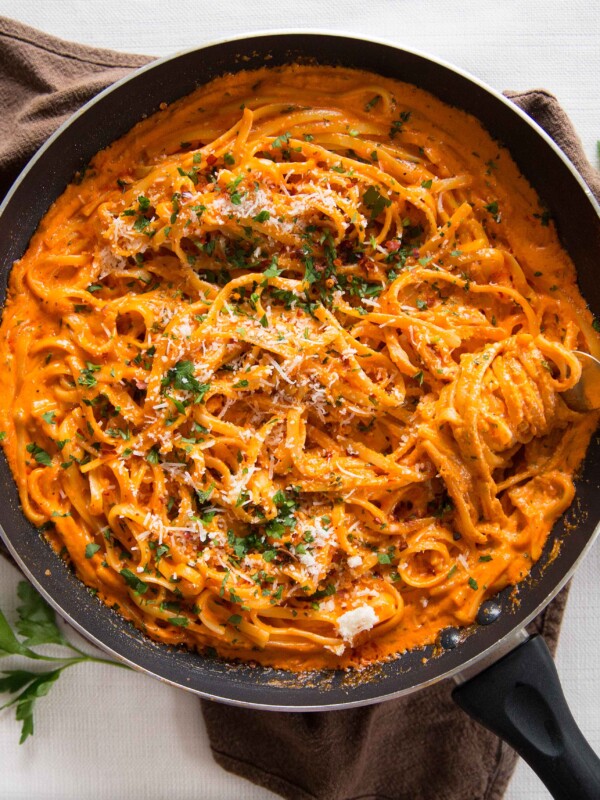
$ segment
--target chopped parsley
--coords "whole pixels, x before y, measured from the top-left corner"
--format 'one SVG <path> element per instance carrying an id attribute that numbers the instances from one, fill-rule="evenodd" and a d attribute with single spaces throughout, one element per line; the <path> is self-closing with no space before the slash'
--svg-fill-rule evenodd
<path id="1" fill-rule="evenodd" d="M 391 201 L 380 193 L 377 188 L 373 186 L 369 186 L 362 198 L 364 203 L 371 210 L 371 219 L 376 219 L 382 212 L 385 208 L 391 206 Z"/>
<path id="2" fill-rule="evenodd" d="M 94 373 L 100 371 L 101 367 L 90 362 L 86 362 L 86 368 L 80 371 L 77 383 L 81 386 L 89 387 L 90 388 L 96 386 L 97 382 L 96 378 L 94 377 Z"/>
<path id="3" fill-rule="evenodd" d="M 289 132 L 287 132 L 275 138 L 271 145 L 274 148 L 281 148 L 290 141 L 291 135 Z"/>
<path id="4" fill-rule="evenodd" d="M 148 584 L 143 581 L 134 573 L 129 568 L 120 569 L 120 573 L 129 587 L 132 588 L 137 595 L 143 595 L 148 589 Z"/>
<path id="5" fill-rule="evenodd" d="M 365 111 L 369 112 L 370 111 L 380 102 L 382 98 L 381 95 L 378 94 L 374 96 L 365 104 Z"/>
<path id="6" fill-rule="evenodd" d="M 93 543 L 87 543 L 85 550 L 85 559 L 91 559 L 96 552 L 101 549 L 99 544 Z"/>
<path id="7" fill-rule="evenodd" d="M 163 386 L 171 386 L 177 389 L 190 392 L 195 395 L 195 402 L 201 402 L 210 388 L 210 383 L 201 383 L 194 377 L 194 365 L 192 361 L 184 360 L 176 363 L 167 373 L 162 382 Z"/>
<path id="8" fill-rule="evenodd" d="M 52 462 L 51 456 L 43 449 L 36 444 L 37 443 L 32 442 L 26 446 L 26 451 L 32 454 L 36 462 L 42 465 L 47 466 L 51 466 Z"/>
<path id="9" fill-rule="evenodd" d="M 485 205 L 484 207 L 492 216 L 496 222 L 500 222 L 501 213 L 499 212 L 498 201 L 494 201 L 490 203 Z"/>

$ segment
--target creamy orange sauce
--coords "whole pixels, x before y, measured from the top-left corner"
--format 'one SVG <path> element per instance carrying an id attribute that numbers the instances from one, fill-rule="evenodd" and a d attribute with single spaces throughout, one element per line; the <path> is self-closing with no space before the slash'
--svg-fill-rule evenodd
<path id="1" fill-rule="evenodd" d="M 86 172 L 53 204 L 11 275 L 0 345 L 0 428 L 25 513 L 98 596 L 156 640 L 295 670 L 364 665 L 431 642 L 445 626 L 471 624 L 483 599 L 521 580 L 539 557 L 552 525 L 574 499 L 573 477 L 598 418 L 569 411 L 561 396 L 581 375 L 574 348 L 599 353 L 598 338 L 551 220 L 509 156 L 474 119 L 410 85 L 353 70 L 294 66 L 223 77 L 154 115 L 95 157 Z"/>

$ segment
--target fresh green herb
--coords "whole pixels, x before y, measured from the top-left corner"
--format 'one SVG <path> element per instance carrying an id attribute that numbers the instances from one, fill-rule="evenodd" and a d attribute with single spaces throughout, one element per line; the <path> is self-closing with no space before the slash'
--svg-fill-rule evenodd
<path id="1" fill-rule="evenodd" d="M 270 219 L 270 212 L 266 210 L 261 210 L 257 215 L 253 217 L 253 220 L 260 223 L 264 222 Z"/>
<path id="2" fill-rule="evenodd" d="M 249 385 L 249 381 L 247 379 L 243 379 L 233 384 L 233 388 L 245 388 Z"/>
<path id="3" fill-rule="evenodd" d="M 428 179 L 430 180 L 425 180 L 421 182 L 421 187 L 426 189 L 430 189 L 432 186 L 432 179 Z"/>
<path id="4" fill-rule="evenodd" d="M 498 201 L 494 201 L 484 206 L 484 207 L 492 216 L 496 222 L 500 222 L 500 218 L 501 216 L 499 212 Z"/>
<path id="5" fill-rule="evenodd" d="M 163 380 L 163 386 L 170 385 L 177 389 L 191 392 L 196 395 L 195 402 L 201 402 L 207 392 L 210 388 L 210 384 L 206 383 L 202 384 L 194 377 L 194 364 L 190 361 L 185 360 L 177 362 L 168 372 L 166 376 Z"/>
<path id="6" fill-rule="evenodd" d="M 369 112 L 370 111 L 380 102 L 382 98 L 381 95 L 377 94 L 368 101 L 365 105 L 365 111 Z"/>
<path id="7" fill-rule="evenodd" d="M 229 166 L 231 166 L 235 164 L 235 159 L 231 153 L 227 152 L 228 153 L 225 153 L 223 157 L 224 159 L 224 163 Z"/>
<path id="8" fill-rule="evenodd" d="M 54 425 L 56 421 L 56 414 L 53 412 L 46 412 L 42 414 L 42 418 L 46 423 Z"/>
<path id="9" fill-rule="evenodd" d="M 101 290 L 105 287 L 104 286 L 100 284 L 90 284 L 86 289 L 89 293 L 93 293 Z"/>
<path id="10" fill-rule="evenodd" d="M 28 647 L 44 644 L 54 644 L 67 645 L 66 640 L 56 624 L 54 613 L 50 607 L 42 598 L 32 585 L 24 580 L 18 583 L 17 593 L 21 603 L 17 608 L 19 619 L 16 626 L 19 635 L 25 639 L 24 644 Z"/>
<path id="11" fill-rule="evenodd" d="M 144 594 L 148 589 L 148 584 L 143 581 L 134 573 L 129 568 L 125 568 L 119 571 L 128 586 L 134 590 L 135 594 L 140 595 Z"/>
<path id="12" fill-rule="evenodd" d="M 175 192 L 172 196 L 171 200 L 172 206 L 172 213 L 170 217 L 170 223 L 172 226 L 176 222 L 180 209 L 180 201 L 181 195 L 179 192 Z"/>
<path id="13" fill-rule="evenodd" d="M 371 219 L 376 219 L 382 212 L 385 208 L 391 206 L 391 200 L 382 196 L 376 187 L 370 185 L 363 195 L 363 201 L 367 207 L 371 210 Z"/>
<path id="14" fill-rule="evenodd" d="M 416 307 L 420 310 L 425 310 L 429 307 L 426 301 L 420 298 L 419 297 L 416 301 Z"/>
<path id="15" fill-rule="evenodd" d="M 268 278 L 271 277 L 276 277 L 280 275 L 283 271 L 283 270 L 278 269 L 278 259 L 277 255 L 274 255 L 268 268 L 264 271 L 263 275 Z"/>
<path id="16" fill-rule="evenodd" d="M 159 454 L 158 447 L 155 445 L 147 452 L 146 457 L 147 462 L 151 464 L 159 464 Z"/>
<path id="17" fill-rule="evenodd" d="M 413 379 L 415 380 L 421 385 L 423 384 L 424 376 L 424 374 L 422 370 L 414 374 Z"/>
<path id="18" fill-rule="evenodd" d="M 287 144 L 291 137 L 291 133 L 287 132 L 275 138 L 271 145 L 274 148 L 282 148 L 284 144 Z"/>
<path id="19" fill-rule="evenodd" d="M 539 219 L 542 226 L 545 227 L 549 227 L 549 223 L 552 217 L 548 210 L 544 210 L 541 214 L 535 213 L 533 214 L 534 218 Z"/>
<path id="20" fill-rule="evenodd" d="M 241 615 L 237 614 L 233 614 L 228 618 L 228 622 L 233 625 L 235 626 L 239 625 L 242 621 L 242 619 Z"/>
<path id="21" fill-rule="evenodd" d="M 206 503 L 212 495 L 214 487 L 214 485 L 212 482 L 209 487 L 205 490 L 200 490 L 196 489 L 196 495 L 199 503 L 202 504 Z"/>
<path id="22" fill-rule="evenodd" d="M 0 692 L 14 695 L 2 708 L 15 707 L 17 721 L 22 722 L 20 744 L 24 743 L 28 737 L 34 733 L 34 721 L 33 716 L 36 700 L 48 693 L 64 669 L 86 661 L 106 663 L 121 667 L 125 665 L 88 655 L 71 644 L 66 640 L 57 625 L 54 612 L 32 586 L 24 581 L 20 581 L 17 592 L 22 604 L 17 608 L 18 618 L 16 629 L 24 641 L 19 641 L 2 612 L 0 610 L 0 657 L 7 655 L 19 655 L 30 659 L 53 662 L 60 665 L 44 672 L 16 669 L 3 671 L 0 680 Z M 40 644 L 55 644 L 69 649 L 74 655 L 70 654 L 57 657 L 40 655 L 29 648 Z"/>
<path id="23" fill-rule="evenodd" d="M 85 559 L 91 559 L 96 552 L 101 549 L 99 544 L 93 543 L 87 543 L 85 550 Z"/>
<path id="24" fill-rule="evenodd" d="M 389 133 L 390 138 L 394 139 L 396 135 L 402 132 L 404 124 L 410 120 L 411 116 L 411 112 L 405 111 L 400 113 L 399 119 L 392 122 L 392 124 Z"/>
<path id="25" fill-rule="evenodd" d="M 146 232 L 146 228 L 150 225 L 151 220 L 146 217 L 142 216 L 138 216 L 133 225 L 133 229 L 140 233 Z"/>
<path id="26" fill-rule="evenodd" d="M 378 562 L 381 564 L 391 564 L 392 562 L 390 555 L 387 553 L 381 553 L 381 552 L 377 554 Z"/>
<path id="27" fill-rule="evenodd" d="M 139 195 L 141 196 L 138 196 L 138 203 L 140 210 L 144 212 L 148 210 L 149 209 L 151 204 L 149 198 L 143 195 Z"/>
<path id="28" fill-rule="evenodd" d="M 473 590 L 478 590 L 478 585 L 477 581 L 473 578 L 469 577 L 468 583 L 469 587 Z"/>
<path id="29" fill-rule="evenodd" d="M 488 562 L 493 560 L 493 557 L 490 555 L 482 555 L 479 557 L 479 561 L 482 562 Z"/>
<path id="30" fill-rule="evenodd" d="M 35 443 L 32 442 L 26 446 L 26 451 L 32 454 L 36 462 L 42 465 L 47 466 L 51 466 L 52 462 L 51 456 L 44 450 Z"/>
<path id="31" fill-rule="evenodd" d="M 180 167 L 178 167 L 178 173 L 183 177 L 187 177 L 195 185 L 197 185 L 198 181 L 197 169 L 193 168 L 187 172 Z"/>
<path id="32" fill-rule="evenodd" d="M 187 627 L 190 621 L 189 618 L 182 616 L 175 616 L 170 618 L 169 617 L 169 622 L 174 625 L 181 627 Z"/>
<path id="33" fill-rule="evenodd" d="M 278 511 L 277 516 L 266 524 L 265 530 L 268 535 L 273 538 L 279 538 L 285 533 L 286 529 L 294 528 L 296 523 L 294 512 L 297 507 L 296 501 L 290 496 L 285 494 L 282 490 L 278 490 L 273 497 L 273 501 Z"/>
<path id="34" fill-rule="evenodd" d="M 94 373 L 100 371 L 101 367 L 90 362 L 86 362 L 86 368 L 80 371 L 80 374 L 77 381 L 79 385 L 91 388 L 97 384 L 97 380 L 94 376 Z"/>

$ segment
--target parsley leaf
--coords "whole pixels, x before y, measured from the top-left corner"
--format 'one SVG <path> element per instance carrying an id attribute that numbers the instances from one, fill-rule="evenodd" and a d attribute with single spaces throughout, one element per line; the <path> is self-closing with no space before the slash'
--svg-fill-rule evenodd
<path id="1" fill-rule="evenodd" d="M 56 623 L 55 613 L 52 609 L 28 581 L 20 581 L 18 586 L 17 593 L 21 603 L 17 608 L 19 619 L 16 625 L 17 632 L 25 639 L 24 644 L 30 646 L 49 643 L 58 644 L 65 644 L 66 642 Z"/>
<path id="2" fill-rule="evenodd" d="M 97 379 L 95 378 L 93 373 L 98 372 L 101 368 L 101 367 L 90 362 L 86 362 L 86 368 L 80 371 L 77 383 L 81 386 L 92 387 L 97 384 Z"/>
<path id="3" fill-rule="evenodd" d="M 205 490 L 200 490 L 196 489 L 196 495 L 199 503 L 203 504 L 207 502 L 211 496 L 214 488 L 214 483 L 211 483 L 209 487 Z"/>
<path id="4" fill-rule="evenodd" d="M 137 575 L 127 568 L 125 568 L 119 571 L 128 586 L 134 590 L 135 594 L 140 595 L 144 594 L 148 589 L 148 584 L 137 577 Z"/>
<path id="5" fill-rule="evenodd" d="M 380 102 L 382 98 L 381 95 L 377 94 L 368 101 L 365 105 L 365 111 L 370 111 Z"/>
<path id="6" fill-rule="evenodd" d="M 158 447 L 155 445 L 147 452 L 146 457 L 147 462 L 151 464 L 159 464 L 159 454 Z"/>
<path id="7" fill-rule="evenodd" d="M 364 203 L 371 211 L 371 219 L 376 219 L 386 207 L 391 206 L 391 200 L 382 196 L 376 187 L 370 185 L 362 197 Z"/>
<path id="8" fill-rule="evenodd" d="M 169 618 L 169 622 L 174 625 L 181 627 L 185 627 L 189 624 L 190 620 L 186 617 L 182 616 L 176 616 Z"/>
<path id="9" fill-rule="evenodd" d="M 484 207 L 492 216 L 496 222 L 500 222 L 500 216 L 501 216 L 499 212 L 498 201 L 494 201 L 484 206 Z"/>
<path id="10" fill-rule="evenodd" d="M 282 148 L 284 144 L 288 143 L 291 137 L 291 133 L 287 132 L 275 138 L 271 145 L 272 148 Z"/>
<path id="11" fill-rule="evenodd" d="M 38 674 L 29 673 L 32 679 L 18 697 L 9 702 L 6 706 L 16 705 L 16 720 L 23 722 L 19 743 L 23 744 L 30 735 L 34 733 L 33 713 L 35 702 L 38 698 L 47 695 L 52 686 L 60 675 L 64 667 Z M 7 688 L 5 681 L 11 681 L 15 685 L 15 676 L 13 671 L 9 671 L 0 686 L 0 690 Z M 25 685 L 25 675 L 18 675 L 18 681 Z"/>
<path id="12" fill-rule="evenodd" d="M 51 456 L 44 450 L 35 443 L 32 442 L 26 446 L 26 450 L 33 455 L 34 459 L 38 463 L 45 466 L 51 466 L 52 462 Z"/>
<path id="13" fill-rule="evenodd" d="M 18 584 L 18 595 L 22 603 L 17 609 L 19 620 L 16 626 L 20 636 L 27 637 L 23 643 L 18 640 L 6 619 L 0 610 L 0 656 L 11 654 L 21 655 L 32 659 L 59 662 L 63 662 L 60 666 L 44 672 L 36 672 L 20 669 L 3 671 L 0 681 L 0 692 L 16 695 L 1 707 L 15 707 L 17 720 L 22 722 L 20 745 L 34 732 L 33 713 L 37 699 L 46 695 L 62 672 L 69 667 L 84 661 L 93 661 L 112 664 L 123 667 L 124 665 L 93 656 L 89 656 L 70 644 L 62 635 L 57 626 L 53 610 L 29 583 L 23 581 Z M 25 645 L 47 644 L 48 643 L 60 645 L 74 651 L 76 655 L 46 656 L 37 653 Z"/>
<path id="14" fill-rule="evenodd" d="M 170 385 L 177 389 L 189 391 L 196 395 L 196 401 L 200 403 L 210 386 L 208 383 L 201 384 L 194 376 L 194 364 L 190 361 L 185 360 L 177 362 L 168 372 L 166 376 L 163 380 L 163 385 Z"/>
<path id="15" fill-rule="evenodd" d="M 85 559 L 91 559 L 96 552 L 101 549 L 99 544 L 93 543 L 87 543 L 85 550 Z"/>

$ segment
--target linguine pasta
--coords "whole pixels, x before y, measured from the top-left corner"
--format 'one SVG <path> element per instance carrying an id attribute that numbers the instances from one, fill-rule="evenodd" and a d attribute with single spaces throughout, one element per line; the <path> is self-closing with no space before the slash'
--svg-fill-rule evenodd
<path id="1" fill-rule="evenodd" d="M 293 66 L 222 77 L 155 114 L 98 155 L 47 212 L 23 257 L 13 268 L 2 324 L 0 423 L 24 511 L 95 593 L 156 640 L 292 669 L 362 665 L 435 640 L 443 626 L 471 624 L 483 599 L 523 578 L 538 558 L 553 524 L 574 499 L 573 476 L 598 417 L 570 412 L 560 397 L 581 375 L 574 348 L 598 352 L 598 339 L 551 220 L 505 150 L 474 119 L 413 86 L 343 68 Z"/>

